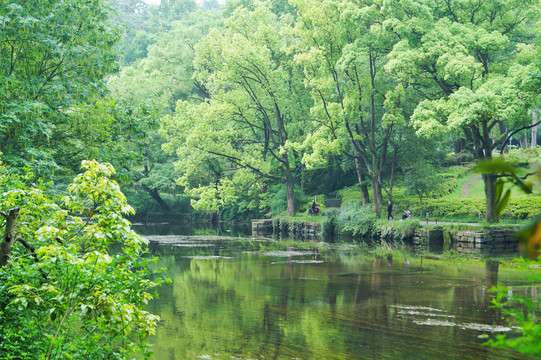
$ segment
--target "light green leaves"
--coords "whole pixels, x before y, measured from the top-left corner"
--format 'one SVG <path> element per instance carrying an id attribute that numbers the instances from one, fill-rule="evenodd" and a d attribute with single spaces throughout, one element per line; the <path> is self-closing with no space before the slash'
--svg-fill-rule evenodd
<path id="1" fill-rule="evenodd" d="M 16 253 L 9 267 L 3 267 L 0 272 L 5 286 L 0 288 L 0 293 L 8 288 L 12 301 L 0 315 L 5 329 L 11 326 L 20 328 L 26 334 L 38 331 L 32 341 L 39 346 L 34 356 L 47 358 L 60 353 L 69 353 L 75 358 L 111 358 L 112 354 L 138 352 L 146 348 L 143 339 L 154 332 L 159 318 L 142 309 L 152 297 L 148 292 L 161 283 L 160 279 L 150 280 L 150 271 L 147 265 L 154 260 L 142 257 L 147 241 L 133 232 L 129 222 L 121 216 L 132 211 L 116 182 L 110 178 L 116 173 L 112 166 L 94 161 L 83 161 L 84 172 L 77 176 L 69 187 L 70 193 L 64 199 L 63 208 L 56 205 L 38 189 L 30 188 L 17 177 L 9 174 L 2 176 L 5 168 L 0 164 L 0 207 L 5 208 L 17 203 L 22 209 L 19 220 L 23 225 L 16 234 L 31 245 L 35 251 L 17 245 L 13 248 Z M 109 342 L 110 346 L 95 348 L 95 342 Z M 112 245 L 120 246 L 114 251 Z M 129 343 L 139 346 L 125 346 Z"/>

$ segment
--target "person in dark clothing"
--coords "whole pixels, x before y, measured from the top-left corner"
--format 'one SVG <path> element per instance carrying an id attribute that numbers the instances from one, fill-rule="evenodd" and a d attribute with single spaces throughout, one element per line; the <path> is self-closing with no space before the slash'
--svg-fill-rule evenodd
<path id="1" fill-rule="evenodd" d="M 312 204 L 311 205 L 311 209 L 310 207 L 311 213 L 312 214 L 317 215 L 319 211 L 319 207 L 314 199 Z"/>
<path id="2" fill-rule="evenodd" d="M 387 212 L 388 216 L 388 220 L 393 219 L 395 218 L 392 215 L 393 208 L 392 201 L 389 200 L 388 203 Z"/>

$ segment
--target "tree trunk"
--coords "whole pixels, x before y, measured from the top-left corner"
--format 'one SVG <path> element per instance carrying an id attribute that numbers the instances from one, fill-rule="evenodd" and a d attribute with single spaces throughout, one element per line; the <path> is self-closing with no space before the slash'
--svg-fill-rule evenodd
<path id="1" fill-rule="evenodd" d="M 295 213 L 295 208 L 294 187 L 294 180 L 292 176 L 291 171 L 290 169 L 286 169 L 286 182 L 287 206 L 287 214 L 290 215 L 294 215 Z"/>
<path id="2" fill-rule="evenodd" d="M 462 138 L 460 138 L 453 141 L 453 149 L 456 154 L 457 154 L 463 151 L 466 147 L 466 140 Z"/>
<path id="3" fill-rule="evenodd" d="M 381 218 L 381 207 L 382 201 L 381 188 L 379 184 L 378 177 L 378 175 L 374 175 L 371 180 L 372 190 L 374 209 L 378 218 Z"/>
<path id="4" fill-rule="evenodd" d="M 370 203 L 368 188 L 364 180 L 364 175 L 363 173 L 361 161 L 359 157 L 355 157 L 355 163 L 358 181 L 360 186 L 361 191 L 361 195 L 362 205 L 366 205 Z"/>
<path id="5" fill-rule="evenodd" d="M 143 187 L 156 202 L 158 203 L 162 210 L 168 213 L 171 211 L 170 208 L 160 195 L 158 190 L 156 188 L 152 188 L 146 185 L 143 185 Z"/>
<path id="6" fill-rule="evenodd" d="M 498 124 L 500 132 L 500 135 L 504 135 L 505 134 L 507 130 L 504 123 L 501 121 L 499 121 Z M 509 150 L 509 146 L 507 146 L 511 144 L 502 144 L 502 147 L 504 147 L 504 153 L 507 154 L 508 154 Z"/>
<path id="7" fill-rule="evenodd" d="M 5 233 L 3 239 L 2 243 L 0 245 L 0 269 L 7 264 L 11 258 L 12 248 L 16 240 L 16 226 L 17 220 L 19 213 L 20 208 L 16 207 L 17 208 L 10 209 L 6 217 Z"/>
<path id="8" fill-rule="evenodd" d="M 537 127 L 539 126 L 535 125 L 537 126 L 532 127 L 531 138 L 531 148 L 535 148 L 537 145 Z M 538 109 L 534 109 L 533 111 L 532 109 L 532 125 L 538 122 L 539 120 L 538 113 Z"/>
<path id="9" fill-rule="evenodd" d="M 528 138 L 527 134 L 523 134 L 525 135 L 522 138 L 522 148 L 524 149 L 528 148 Z"/>
<path id="10" fill-rule="evenodd" d="M 499 220 L 495 212 L 495 188 L 497 177 L 495 174 L 484 174 L 482 175 L 485 187 L 486 205 L 486 211 L 485 220 L 488 222 L 496 222 Z"/>

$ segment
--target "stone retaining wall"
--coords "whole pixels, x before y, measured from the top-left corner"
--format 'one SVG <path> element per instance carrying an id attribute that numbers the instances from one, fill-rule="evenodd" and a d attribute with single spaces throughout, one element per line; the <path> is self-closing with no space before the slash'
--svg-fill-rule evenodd
<path id="1" fill-rule="evenodd" d="M 252 236 L 259 237 L 271 237 L 287 239 L 304 240 L 319 239 L 321 230 L 321 224 L 312 222 L 296 222 L 298 221 L 291 222 L 281 219 L 252 219 Z"/>
<path id="2" fill-rule="evenodd" d="M 515 236 L 515 229 L 486 229 L 481 231 L 465 230 L 446 230 L 439 228 L 431 228 L 429 229 L 418 229 L 410 239 L 402 239 L 406 245 L 412 246 L 415 251 L 420 251 L 436 253 L 449 250 L 453 250 L 459 253 L 479 254 L 491 256 L 508 255 L 518 254 L 518 242 Z M 252 236 L 272 237 L 282 239 L 309 240 L 320 239 L 321 229 L 321 224 L 313 222 L 289 222 L 283 219 L 253 219 L 252 224 Z"/>
<path id="3" fill-rule="evenodd" d="M 459 253 L 480 254 L 492 256 L 505 255 L 515 255 L 518 251 L 518 242 L 515 236 L 515 230 L 511 229 L 487 229 L 482 231 L 462 230 L 424 229 L 419 229 L 413 237 L 412 242 L 415 249 L 420 251 L 439 252 L 447 250 L 454 250 Z"/>

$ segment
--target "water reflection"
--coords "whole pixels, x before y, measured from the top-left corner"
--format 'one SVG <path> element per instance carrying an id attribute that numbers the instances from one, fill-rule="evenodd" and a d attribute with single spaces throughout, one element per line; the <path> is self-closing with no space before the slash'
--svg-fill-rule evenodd
<path id="1" fill-rule="evenodd" d="M 502 314 L 489 308 L 490 294 L 485 290 L 500 281 L 519 283 L 493 264 L 484 268 L 469 268 L 450 265 L 430 268 L 414 261 L 406 266 L 403 260 L 390 257 L 368 258 L 351 249 L 326 251 L 288 249 L 280 252 L 250 251 L 224 240 L 211 240 L 211 246 L 192 247 L 154 245 L 151 250 L 161 258 L 161 266 L 165 266 L 172 283 L 159 288 L 160 299 L 151 303 L 151 309 L 164 319 L 157 334 L 152 340 L 155 345 L 154 359 L 253 359 L 257 358 L 290 359 L 520 359 L 518 354 L 483 346 L 477 335 L 494 330 L 505 331 L 509 324 Z"/>

